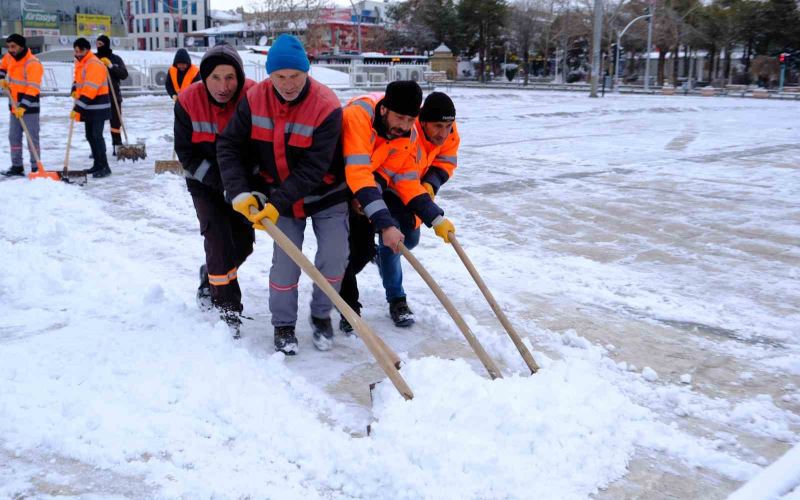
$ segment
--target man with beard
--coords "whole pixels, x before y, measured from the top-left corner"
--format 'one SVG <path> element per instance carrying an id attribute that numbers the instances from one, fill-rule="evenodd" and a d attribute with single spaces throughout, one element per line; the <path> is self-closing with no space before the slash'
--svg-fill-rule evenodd
<path id="1" fill-rule="evenodd" d="M 177 95 L 194 83 L 200 80 L 199 68 L 192 64 L 189 52 L 182 48 L 177 51 L 172 64 L 169 70 L 169 75 L 165 82 L 165 88 L 168 94 L 173 100 L 177 100 Z"/>
<path id="2" fill-rule="evenodd" d="M 111 117 L 111 102 L 108 83 L 106 66 L 91 52 L 91 45 L 87 39 L 82 37 L 76 39 L 73 45 L 74 49 L 75 65 L 73 91 L 74 107 L 70 115 L 71 119 L 84 122 L 86 138 L 90 145 L 93 161 L 93 167 L 87 172 L 92 173 L 94 178 L 106 177 L 112 173 L 108 165 L 105 142 L 103 136 L 104 122 Z"/>
<path id="3" fill-rule="evenodd" d="M 223 318 L 234 331 L 234 337 L 238 338 L 242 312 L 241 292 L 238 282 L 238 269 L 252 252 L 254 240 L 254 232 L 249 221 L 234 210 L 225 198 L 217 157 L 217 140 L 236 110 L 237 104 L 255 83 L 245 78 L 242 61 L 234 48 L 226 44 L 219 44 L 206 52 L 200 64 L 201 80 L 179 94 L 174 110 L 175 118 L 174 128 L 175 150 L 185 172 L 187 188 L 192 197 L 204 242 L 206 261 L 200 268 L 200 286 L 196 295 L 201 308 L 216 307 Z"/>
<path id="4" fill-rule="evenodd" d="M 419 240 L 418 218 L 435 231 L 436 235 L 449 242 L 449 233 L 455 231 L 454 226 L 444 215 L 420 180 L 420 169 L 427 157 L 419 141 L 415 124 L 422 100 L 422 91 L 415 81 L 395 81 L 388 85 L 384 96 L 362 96 L 351 100 L 343 111 L 343 148 L 347 183 L 354 196 L 354 214 L 351 213 L 351 223 L 358 219 L 358 212 L 363 211 L 371 224 L 360 223 L 357 228 L 351 227 L 351 259 L 345 274 L 342 296 L 359 313 L 358 293 L 355 275 L 366 265 L 374 250 L 374 232 L 379 233 L 377 259 L 391 318 L 397 327 L 410 327 L 414 322 L 413 313 L 408 306 L 402 283 L 402 272 L 399 248 L 400 241 L 409 249 L 413 249 Z M 351 325 L 340 321 L 340 329 L 347 331 Z M 367 235 L 360 237 L 356 230 Z"/>
<path id="5" fill-rule="evenodd" d="M 39 145 L 39 119 L 40 103 L 39 99 L 43 70 L 42 65 L 26 46 L 26 39 L 18 34 L 12 34 L 6 40 L 7 53 L 0 61 L 0 88 L 8 90 L 18 105 L 14 107 L 9 100 L 9 135 L 11 166 L 3 175 L 8 176 L 24 176 L 23 151 L 23 130 L 19 120 L 22 119 L 30 133 L 34 148 L 38 151 Z M 37 171 L 37 167 L 34 154 L 29 145 L 29 156 L 32 171 Z"/>
<path id="6" fill-rule="evenodd" d="M 108 36 L 104 35 L 99 35 L 96 41 L 97 50 L 96 55 L 107 68 L 110 76 L 116 101 L 119 107 L 119 113 L 122 109 L 122 97 L 120 89 L 120 82 L 128 78 L 128 72 L 123 60 L 118 55 L 114 54 L 110 46 L 110 41 Z M 121 131 L 121 120 L 117 109 L 112 103 L 110 125 L 113 149 L 112 154 L 116 156 L 118 146 L 122 144 Z"/>

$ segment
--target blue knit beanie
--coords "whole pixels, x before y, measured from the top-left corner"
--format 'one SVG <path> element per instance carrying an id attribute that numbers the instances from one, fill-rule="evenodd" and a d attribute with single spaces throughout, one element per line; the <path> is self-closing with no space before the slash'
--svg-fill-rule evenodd
<path id="1" fill-rule="evenodd" d="M 281 69 L 293 69 L 305 72 L 309 72 L 310 64 L 306 52 L 300 40 L 293 36 L 286 34 L 281 34 L 275 41 L 269 49 L 266 64 L 266 70 L 268 74 Z"/>

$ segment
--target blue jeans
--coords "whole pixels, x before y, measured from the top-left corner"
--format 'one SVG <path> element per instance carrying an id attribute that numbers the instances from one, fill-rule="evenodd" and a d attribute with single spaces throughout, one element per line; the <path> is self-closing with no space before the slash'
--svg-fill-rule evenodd
<path id="1" fill-rule="evenodd" d="M 401 254 L 395 254 L 392 249 L 383 245 L 380 234 L 377 254 L 378 256 L 378 265 L 386 295 L 387 302 L 391 303 L 394 300 L 406 297 L 402 284 L 403 279 L 401 263 Z M 403 243 L 408 249 L 412 249 L 418 244 L 420 236 L 420 229 L 415 227 L 415 219 L 412 215 L 411 217 L 401 217 L 400 225 L 399 229 L 403 234 L 405 238 Z"/>

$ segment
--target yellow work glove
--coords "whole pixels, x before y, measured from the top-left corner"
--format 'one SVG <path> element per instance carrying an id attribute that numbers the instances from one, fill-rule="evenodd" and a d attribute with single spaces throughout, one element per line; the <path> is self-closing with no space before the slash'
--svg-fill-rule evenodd
<path id="1" fill-rule="evenodd" d="M 266 230 L 261 221 L 265 218 L 269 219 L 273 224 L 277 224 L 279 214 L 275 206 L 268 202 L 262 211 L 252 216 L 251 220 L 254 229 Z"/>
<path id="2" fill-rule="evenodd" d="M 18 106 L 13 112 L 13 113 L 18 119 L 22 119 L 26 111 L 27 110 Z"/>
<path id="3" fill-rule="evenodd" d="M 429 183 L 423 181 L 422 185 L 428 193 L 430 196 L 431 200 L 435 200 L 435 194 L 433 186 Z"/>
<path id="4" fill-rule="evenodd" d="M 71 98 L 74 99 L 78 99 L 79 96 L 77 91 L 73 91 L 71 94 Z"/>
<path id="5" fill-rule="evenodd" d="M 436 235 L 442 238 L 446 243 L 450 243 L 449 232 L 455 233 L 455 228 L 452 222 L 445 218 L 441 218 L 443 219 L 437 224 L 433 226 Z"/>
<path id="6" fill-rule="evenodd" d="M 4 78 L 2 79 L 0 79 L 0 89 L 8 89 L 9 87 L 9 85 L 6 79 Z"/>
<path id="7" fill-rule="evenodd" d="M 232 205 L 235 210 L 245 216 L 248 220 L 254 224 L 254 228 L 259 229 L 264 229 L 260 222 L 264 218 L 270 219 L 273 223 L 277 223 L 278 215 L 277 211 L 273 205 L 267 203 L 267 197 L 263 194 L 259 192 L 253 192 L 249 193 L 242 193 L 236 196 L 232 201 Z M 257 211 L 253 213 L 253 208 Z"/>
<path id="8" fill-rule="evenodd" d="M 100 59 L 101 62 L 108 67 L 112 67 L 112 63 L 109 58 L 105 58 L 105 57 Z"/>
<path id="9" fill-rule="evenodd" d="M 70 112 L 70 119 L 74 121 L 80 121 L 80 113 L 78 113 L 78 112 L 74 110 Z"/>

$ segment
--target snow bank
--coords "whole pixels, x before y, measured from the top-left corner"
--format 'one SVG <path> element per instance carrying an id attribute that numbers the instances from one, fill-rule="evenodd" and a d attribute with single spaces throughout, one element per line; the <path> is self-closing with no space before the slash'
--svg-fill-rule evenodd
<path id="1" fill-rule="evenodd" d="M 775 462 L 754 477 L 738 490 L 729 496 L 727 500 L 754 500 L 761 499 L 768 500 L 782 498 L 785 494 L 793 497 L 791 491 L 795 490 L 794 495 L 800 494 L 800 445 L 796 445 Z"/>

